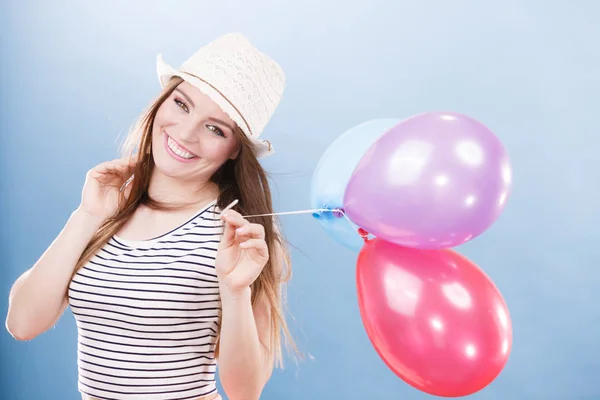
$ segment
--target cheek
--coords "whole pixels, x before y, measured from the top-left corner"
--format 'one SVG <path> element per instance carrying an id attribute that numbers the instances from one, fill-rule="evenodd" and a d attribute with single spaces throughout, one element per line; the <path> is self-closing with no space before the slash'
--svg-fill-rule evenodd
<path id="1" fill-rule="evenodd" d="M 200 145 L 200 152 L 204 154 L 206 158 L 209 158 L 216 161 L 220 161 L 225 158 L 226 159 L 230 153 L 230 147 L 228 142 L 221 137 L 219 137 L 213 134 L 207 134 L 206 137 L 202 138 Z"/>
<path id="2" fill-rule="evenodd" d="M 180 109 L 173 105 L 168 102 L 172 101 L 168 99 L 160 107 L 157 111 L 154 121 L 154 127 L 160 128 L 171 125 L 178 122 L 181 118 Z"/>
<path id="3" fill-rule="evenodd" d="M 159 109 L 156 114 L 153 124 L 152 129 L 152 134 L 153 146 L 159 144 L 162 148 L 163 144 L 162 141 L 164 138 L 163 130 L 173 126 L 177 123 L 177 116 L 173 109 L 165 102 Z"/>
<path id="4" fill-rule="evenodd" d="M 162 132 L 161 126 L 157 124 L 155 119 L 155 123 L 153 124 L 152 133 L 152 141 L 151 145 L 153 151 L 160 151 L 161 148 L 162 150 L 163 144 L 163 140 L 164 140 Z"/>

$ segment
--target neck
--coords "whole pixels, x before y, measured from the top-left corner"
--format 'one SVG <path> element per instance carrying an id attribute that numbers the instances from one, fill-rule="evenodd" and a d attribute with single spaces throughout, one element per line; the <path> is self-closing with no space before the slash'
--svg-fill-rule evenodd
<path id="1" fill-rule="evenodd" d="M 217 185 L 208 178 L 189 181 L 169 177 L 154 169 L 149 185 L 148 192 L 151 198 L 159 202 L 171 205 L 184 206 L 195 206 L 201 203 L 217 198 L 219 192 Z"/>

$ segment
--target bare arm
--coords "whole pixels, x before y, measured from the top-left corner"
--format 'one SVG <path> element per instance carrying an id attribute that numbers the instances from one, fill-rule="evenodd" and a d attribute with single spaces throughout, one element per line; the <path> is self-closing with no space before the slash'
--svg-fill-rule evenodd
<path id="1" fill-rule="evenodd" d="M 219 372 L 221 383 L 228 397 L 232 400 L 254 400 L 259 398 L 265 385 L 272 374 L 274 363 L 273 351 L 270 347 L 271 327 L 271 317 L 270 304 L 265 296 L 260 296 L 253 308 L 250 301 L 251 293 L 249 287 L 247 291 L 233 295 L 226 291 L 221 294 L 223 316 L 220 337 Z M 281 273 L 281 266 L 282 262 L 276 249 L 274 256 L 274 264 L 278 277 Z"/>
<path id="2" fill-rule="evenodd" d="M 259 301 L 253 310 L 250 303 L 250 288 L 248 291 L 234 296 L 222 295 L 223 316 L 220 337 L 219 372 L 221 383 L 228 397 L 232 400 L 255 400 L 259 398 L 262 391 L 271 374 L 273 363 L 270 354 L 269 344 L 270 325 L 268 317 L 269 310 L 267 301 Z"/>
<path id="3" fill-rule="evenodd" d="M 6 320 L 6 328 L 17 340 L 31 340 L 54 325 L 67 306 L 67 289 L 77 262 L 93 236 L 105 220 L 116 212 L 122 186 L 131 175 L 135 165 L 135 159 L 127 158 L 104 162 L 87 172 L 80 205 L 76 211 L 72 213 L 64 228 L 34 266 L 20 276 L 11 289 L 9 296 L 9 308 Z M 124 189 L 126 197 L 129 189 Z"/>
<path id="4" fill-rule="evenodd" d="M 9 306 L 6 321 L 6 327 L 12 336 L 18 340 L 30 340 L 52 327 L 60 317 L 67 305 L 66 293 L 69 283 L 76 264 L 88 243 L 103 221 L 78 209 L 72 213 L 66 225 L 54 241 L 35 264 L 18 278 L 11 289 L 9 297 Z"/>

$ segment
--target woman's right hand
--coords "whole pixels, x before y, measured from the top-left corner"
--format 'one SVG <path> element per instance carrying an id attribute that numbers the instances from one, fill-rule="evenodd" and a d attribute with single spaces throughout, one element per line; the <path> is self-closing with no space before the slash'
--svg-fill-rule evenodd
<path id="1" fill-rule="evenodd" d="M 136 162 L 136 160 L 128 157 L 102 163 L 88 171 L 82 193 L 81 203 L 79 209 L 88 215 L 103 221 L 113 216 L 117 212 L 120 190 L 124 183 L 132 176 Z M 125 196 L 129 192 L 128 188 L 125 188 Z"/>

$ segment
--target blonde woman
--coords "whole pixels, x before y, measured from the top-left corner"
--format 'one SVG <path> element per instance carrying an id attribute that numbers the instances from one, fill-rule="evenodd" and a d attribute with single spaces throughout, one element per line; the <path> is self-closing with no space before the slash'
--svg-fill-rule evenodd
<path id="1" fill-rule="evenodd" d="M 269 142 L 258 139 L 279 102 L 285 86 L 282 68 L 238 33 L 224 35 L 198 50 L 177 71 L 158 57 L 158 74 L 163 90 L 128 137 L 128 157 L 98 165 L 87 173 L 79 207 L 74 211 L 62 231 L 37 262 L 18 279 L 11 290 L 6 327 L 17 340 L 30 340 L 52 327 L 68 305 L 77 319 L 79 387 L 83 399 L 207 400 L 220 399 L 214 376 L 218 362 L 221 383 L 229 400 L 258 399 L 276 364 L 281 361 L 281 334 L 288 335 L 281 302 L 281 287 L 289 275 L 287 251 L 272 216 L 271 195 L 266 175 L 258 160 L 274 152 Z M 227 209 L 236 200 L 237 206 Z"/>

